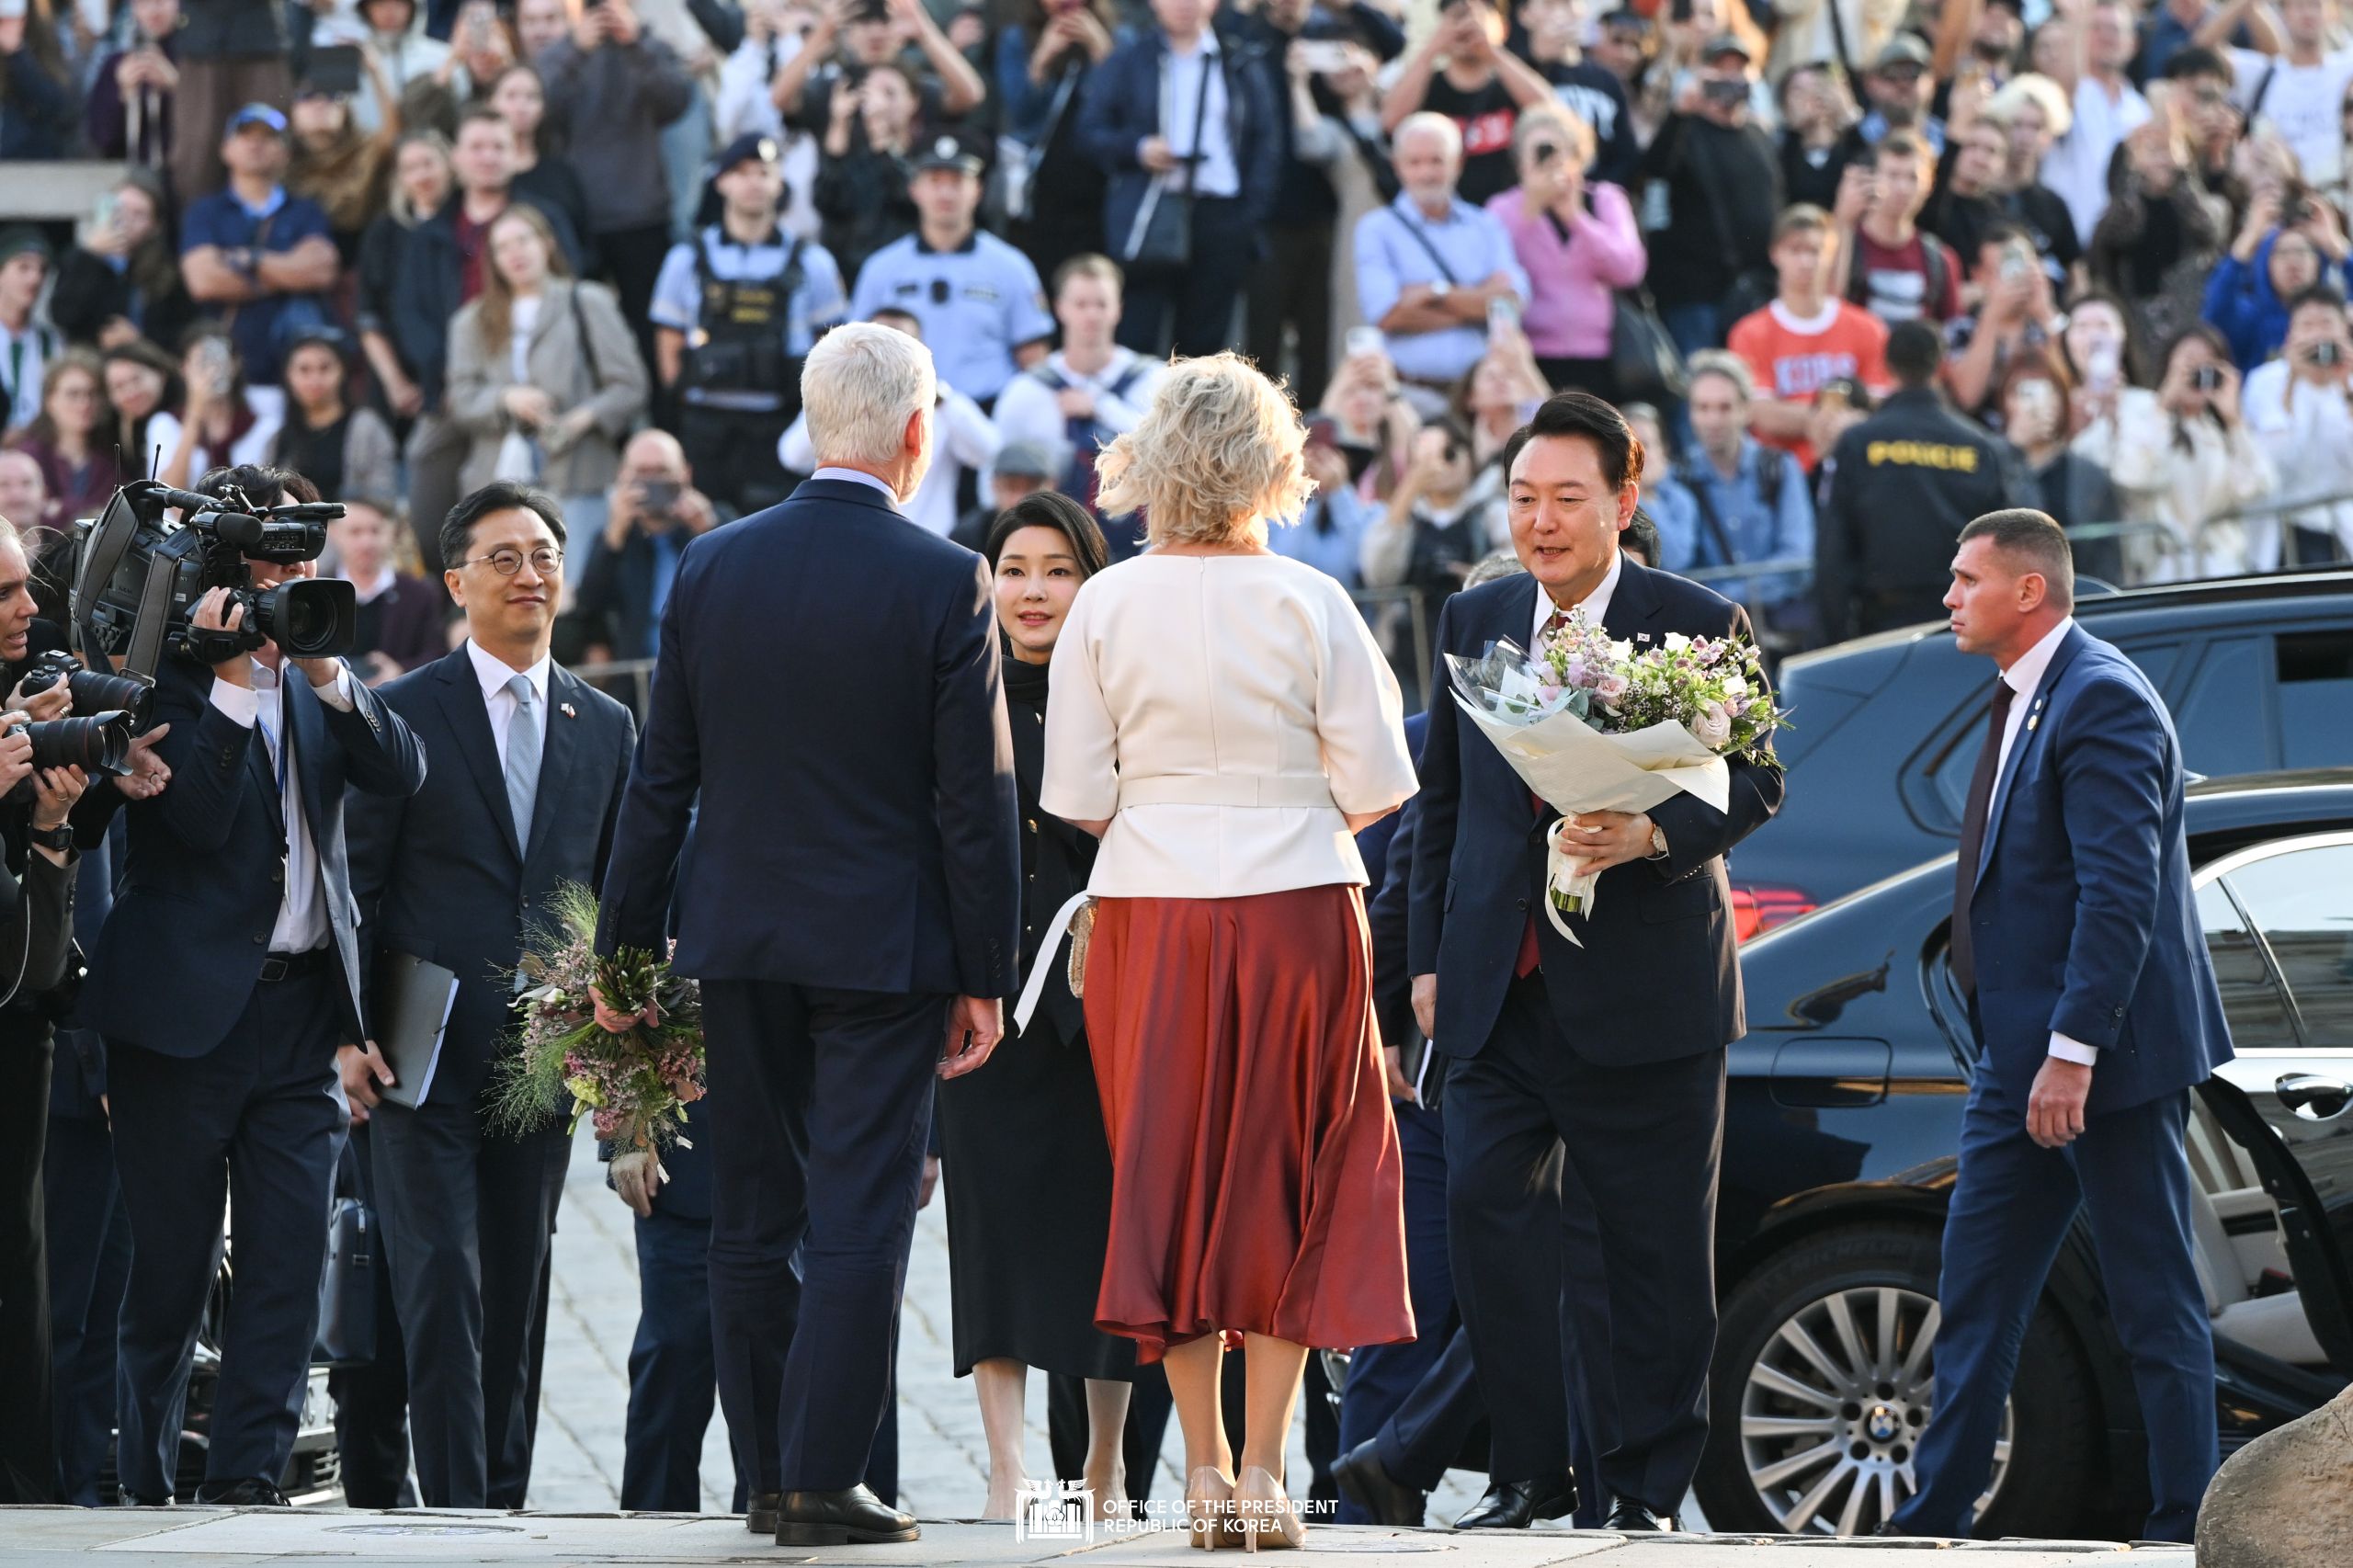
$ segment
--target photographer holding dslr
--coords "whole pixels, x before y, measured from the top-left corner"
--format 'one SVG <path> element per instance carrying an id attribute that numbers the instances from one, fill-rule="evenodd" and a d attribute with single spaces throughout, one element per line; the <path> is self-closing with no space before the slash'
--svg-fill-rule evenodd
<path id="1" fill-rule="evenodd" d="M 87 783 L 83 768 L 37 766 L 26 694 L 19 688 L 0 721 L 0 1386 L 10 1390 L 10 1418 L 0 1426 L 0 1505 L 52 1503 L 55 1473 L 51 1445 L 51 1375 L 41 1173 L 50 1092 L 52 1024 L 69 969 L 75 858 L 67 816 Z M 15 527 L 0 520 L 0 658 L 13 670 L 28 657 L 33 609 L 28 559 Z"/>
<path id="2" fill-rule="evenodd" d="M 275 1506 L 292 1446 L 317 1319 L 330 1192 L 347 1117 L 335 1053 L 360 1035 L 356 917 L 342 830 L 346 787 L 404 798 L 421 788 L 425 756 L 407 726 L 334 655 L 350 642 L 349 585 L 313 583 L 329 507 L 272 512 L 281 502 L 317 503 L 309 483 L 286 471 L 243 465 L 206 475 L 199 497 L 132 485 L 116 504 L 137 515 L 141 531 L 122 547 L 113 508 L 91 537 L 84 585 L 125 631 L 124 587 L 174 567 L 173 620 L 153 697 L 171 788 L 131 805 L 122 885 L 95 956 L 87 1017 L 106 1040 L 118 1163 L 135 1248 L 121 1320 L 118 1466 L 126 1504 L 161 1505 L 172 1497 L 192 1352 L 222 1242 L 224 1198 L 233 1196 L 236 1290 L 222 1334 L 222 1360 L 199 1503 Z M 186 514 L 176 529 L 160 521 L 166 504 Z M 304 650 L 290 658 L 270 634 Z"/>

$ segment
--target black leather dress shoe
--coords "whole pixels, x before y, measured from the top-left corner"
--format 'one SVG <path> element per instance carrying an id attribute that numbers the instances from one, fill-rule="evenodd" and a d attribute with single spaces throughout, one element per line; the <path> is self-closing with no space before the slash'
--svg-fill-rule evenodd
<path id="1" fill-rule="evenodd" d="M 1368 1439 L 1332 1463 L 1331 1472 L 1341 1494 L 1382 1526 L 1419 1528 L 1426 1522 L 1427 1494 L 1398 1482 L 1388 1473 L 1379 1459 L 1376 1440 Z"/>
<path id="2" fill-rule="evenodd" d="M 778 1510 L 781 1494 L 778 1492 L 754 1492 L 747 1496 L 745 1519 L 747 1530 L 756 1535 L 774 1536 L 778 1526 Z"/>
<path id="3" fill-rule="evenodd" d="M 287 1498 L 274 1484 L 256 1478 L 231 1482 L 207 1482 L 199 1487 L 195 1499 L 199 1506 L 261 1506 L 280 1507 L 289 1506 Z"/>
<path id="4" fill-rule="evenodd" d="M 1620 1532 L 1652 1532 L 1673 1531 L 1678 1528 L 1673 1515 L 1661 1515 L 1640 1501 L 1627 1497 L 1619 1497 L 1615 1501 L 1605 1524 L 1606 1529 Z"/>
<path id="5" fill-rule="evenodd" d="M 1579 1495 L 1572 1477 L 1543 1477 L 1538 1479 L 1493 1483 L 1476 1505 L 1454 1522 L 1457 1529 L 1511 1528 L 1523 1530 L 1538 1520 L 1560 1519 L 1574 1512 Z"/>
<path id="6" fill-rule="evenodd" d="M 774 1539 L 779 1546 L 835 1545 L 915 1541 L 920 1535 L 915 1517 L 881 1503 L 867 1486 L 860 1484 L 843 1491 L 787 1491 L 779 1496 Z"/>

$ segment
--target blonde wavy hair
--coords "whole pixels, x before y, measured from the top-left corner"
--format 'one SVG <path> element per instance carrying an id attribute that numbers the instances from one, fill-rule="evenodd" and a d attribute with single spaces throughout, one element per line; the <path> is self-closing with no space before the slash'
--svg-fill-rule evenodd
<path id="1" fill-rule="evenodd" d="M 1109 444 L 1097 460 L 1098 506 L 1107 517 L 1144 509 L 1150 543 L 1233 543 L 1254 535 L 1262 522 L 1288 524 L 1297 521 L 1313 487 L 1302 460 L 1305 429 L 1279 386 L 1240 355 L 1227 353 L 1173 361 L 1139 425 Z"/>

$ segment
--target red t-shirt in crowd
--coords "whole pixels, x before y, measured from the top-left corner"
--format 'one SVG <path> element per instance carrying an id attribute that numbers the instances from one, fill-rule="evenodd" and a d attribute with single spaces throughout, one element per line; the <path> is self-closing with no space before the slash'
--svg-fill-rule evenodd
<path id="1" fill-rule="evenodd" d="M 481 294 L 483 285 L 483 267 L 486 251 L 487 224 L 477 225 L 468 218 L 461 197 L 453 221 L 455 239 L 461 263 L 461 302 L 471 302 Z"/>
<path id="2" fill-rule="evenodd" d="M 1749 366 L 1760 398 L 1810 404 L 1820 389 L 1836 380 L 1854 379 L 1876 392 L 1889 382 L 1884 359 L 1888 328 L 1869 312 L 1840 300 L 1827 300 L 1822 311 L 1810 319 L 1797 317 L 1779 300 L 1736 322 L 1728 336 L 1728 348 Z M 1807 442 L 1801 438 L 1774 440 L 1810 470 L 1815 457 Z"/>
<path id="3" fill-rule="evenodd" d="M 1872 313 L 1888 325 L 1920 318 L 1941 324 L 1962 313 L 1960 288 L 1961 266 L 1949 245 L 1919 231 L 1902 247 L 1882 247 L 1859 229 L 1850 276 L 1860 287 L 1850 286 L 1849 299 L 1859 298 Z M 1927 254 L 1931 245 L 1938 251 L 1940 264 L 1932 274 Z"/>

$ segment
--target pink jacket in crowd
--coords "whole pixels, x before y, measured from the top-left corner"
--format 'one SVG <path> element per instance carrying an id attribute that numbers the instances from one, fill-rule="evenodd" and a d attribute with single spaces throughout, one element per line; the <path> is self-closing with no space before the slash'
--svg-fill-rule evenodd
<path id="1" fill-rule="evenodd" d="M 1644 277 L 1646 256 L 1626 193 L 1615 185 L 1597 182 L 1589 186 L 1590 204 L 1565 224 L 1549 211 L 1528 212 L 1518 187 L 1497 194 L 1485 206 L 1506 228 L 1532 287 L 1521 325 L 1534 355 L 1546 358 L 1607 358 L 1611 351 L 1613 290 L 1635 285 Z"/>

